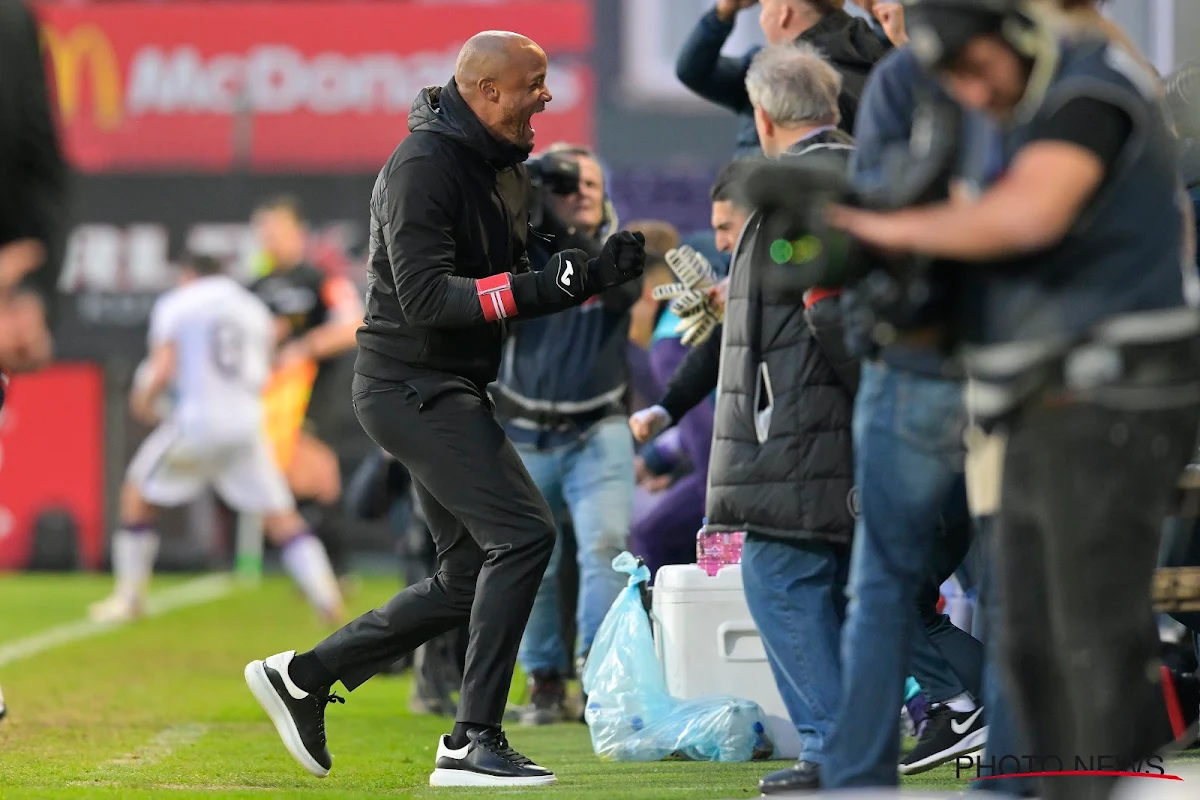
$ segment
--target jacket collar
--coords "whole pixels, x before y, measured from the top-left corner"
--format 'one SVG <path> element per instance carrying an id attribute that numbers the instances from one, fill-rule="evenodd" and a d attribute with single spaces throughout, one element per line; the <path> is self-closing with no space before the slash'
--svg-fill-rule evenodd
<path id="1" fill-rule="evenodd" d="M 409 116 L 409 127 L 411 131 L 426 130 L 445 136 L 462 144 L 474 152 L 497 171 L 513 167 L 527 160 L 529 153 L 524 148 L 498 139 L 489 132 L 458 91 L 455 81 L 453 77 L 444 87 L 429 87 L 423 90 L 415 100 Z"/>

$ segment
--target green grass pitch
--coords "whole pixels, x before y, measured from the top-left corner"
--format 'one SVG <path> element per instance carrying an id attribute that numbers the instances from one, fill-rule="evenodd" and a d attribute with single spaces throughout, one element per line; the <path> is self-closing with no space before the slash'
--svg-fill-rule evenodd
<path id="1" fill-rule="evenodd" d="M 293 762 L 243 683 L 242 670 L 246 662 L 281 650 L 311 646 L 324 632 L 286 582 L 271 577 L 258 587 L 242 587 L 225 596 L 14 659 L 12 644 L 83 619 L 87 604 L 107 594 L 110 582 L 103 576 L 20 576 L 0 576 L 0 679 L 11 713 L 0 726 L 0 798 L 235 798 L 290 797 L 355 798 L 542 794 L 556 798 L 755 798 L 757 778 L 784 763 L 718 764 L 672 762 L 648 764 L 603 764 L 592 753 L 586 727 L 578 724 L 509 731 L 515 747 L 558 772 L 559 786 L 529 791 L 431 790 L 427 784 L 438 735 L 449 730 L 446 720 L 407 713 L 408 679 L 376 678 L 328 711 L 328 732 L 336 766 L 327 780 L 314 779 Z M 365 579 L 351 604 L 356 612 L 381 603 L 396 589 L 392 580 Z M 963 789 L 950 766 L 905 781 L 905 788 Z M 158 579 L 155 591 L 169 590 L 185 578 Z"/>

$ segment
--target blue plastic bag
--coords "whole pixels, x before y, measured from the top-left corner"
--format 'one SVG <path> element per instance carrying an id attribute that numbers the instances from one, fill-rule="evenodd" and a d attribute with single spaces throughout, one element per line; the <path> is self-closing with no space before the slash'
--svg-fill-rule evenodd
<path id="1" fill-rule="evenodd" d="M 610 609 L 594 641 L 581 679 L 588 701 L 585 713 L 596 755 L 608 761 L 658 761 L 672 756 L 701 761 L 739 762 L 769 757 L 774 749 L 761 708 L 753 702 L 723 695 L 682 701 L 669 696 L 655 649 L 650 623 L 641 596 L 641 586 L 650 579 L 649 570 L 627 551 L 613 560 L 613 568 L 630 575 L 629 581 Z"/>

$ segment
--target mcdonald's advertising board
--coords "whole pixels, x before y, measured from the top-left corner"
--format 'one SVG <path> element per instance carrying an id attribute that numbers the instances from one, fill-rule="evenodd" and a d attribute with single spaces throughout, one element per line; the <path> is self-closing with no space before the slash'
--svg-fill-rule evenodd
<path id="1" fill-rule="evenodd" d="M 205 3 L 184 1 L 165 4 L 115 2 L 80 6 L 45 4 L 37 7 L 59 112 L 65 150 L 75 168 L 85 171 L 180 170 L 221 171 L 236 167 L 265 171 L 377 170 L 407 131 L 407 116 L 420 89 L 449 81 L 458 50 L 470 35 L 485 29 L 514 29 L 535 39 L 551 59 L 548 83 L 555 98 L 535 121 L 540 142 L 568 141 L 592 143 L 593 86 L 588 57 L 592 42 L 591 3 L 582 0 L 410 3 L 336 2 L 285 2 Z"/>

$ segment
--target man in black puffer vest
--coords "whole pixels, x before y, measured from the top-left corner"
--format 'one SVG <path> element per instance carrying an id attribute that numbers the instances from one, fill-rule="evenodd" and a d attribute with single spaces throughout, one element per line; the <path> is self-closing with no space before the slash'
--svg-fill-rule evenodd
<path id="1" fill-rule="evenodd" d="M 761 788 L 773 792 L 817 787 L 824 746 L 832 730 L 840 696 L 839 644 L 855 510 L 851 421 L 860 365 L 845 350 L 837 291 L 813 290 L 806 295 L 804 307 L 769 300 L 760 293 L 754 260 L 763 219 L 756 213 L 747 223 L 733 257 L 728 286 L 724 330 L 688 354 L 658 407 L 635 415 L 630 424 L 639 438 L 683 415 L 719 386 L 707 499 L 708 531 L 748 531 L 741 562 L 746 599 L 766 647 L 776 683 L 801 738 L 800 760 L 781 783 L 774 775 Z M 764 151 L 769 157 L 800 159 L 853 153 L 853 139 L 837 129 L 840 76 L 810 45 L 783 44 L 762 50 L 750 67 L 746 81 Z"/>

